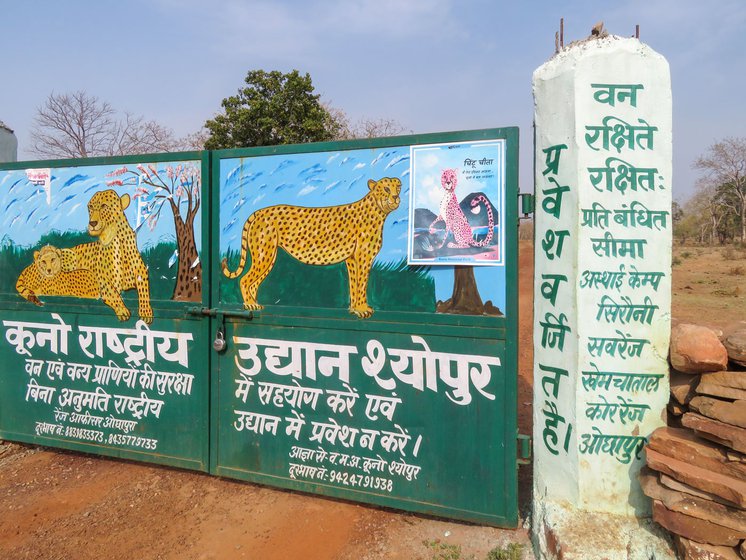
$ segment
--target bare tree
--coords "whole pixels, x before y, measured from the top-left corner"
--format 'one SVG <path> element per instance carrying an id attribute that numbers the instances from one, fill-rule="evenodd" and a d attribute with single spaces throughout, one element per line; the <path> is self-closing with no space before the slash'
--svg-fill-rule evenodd
<path id="1" fill-rule="evenodd" d="M 399 122 L 391 118 L 380 118 L 376 119 L 362 118 L 353 123 L 345 111 L 335 107 L 328 103 L 322 103 L 323 107 L 326 111 L 332 121 L 337 124 L 339 130 L 334 140 L 368 139 L 400 135 L 412 131 L 407 131 Z"/>
<path id="2" fill-rule="evenodd" d="M 337 131 L 334 140 L 345 140 L 354 139 L 350 122 L 349 117 L 345 111 L 335 107 L 328 102 L 323 102 L 322 106 L 328 116 L 329 121 L 336 123 Z"/>
<path id="3" fill-rule="evenodd" d="M 746 241 L 746 138 L 729 137 L 710 146 L 707 154 L 701 157 L 694 163 L 694 167 L 704 171 L 705 175 L 701 180 L 701 185 L 717 189 L 723 203 L 731 207 L 739 219 L 741 241 Z"/>
<path id="4" fill-rule="evenodd" d="M 193 133 L 188 134 L 176 141 L 176 151 L 197 151 L 205 149 L 205 143 L 209 137 L 209 131 L 203 127 L 199 130 Z"/>
<path id="5" fill-rule="evenodd" d="M 201 191 L 202 179 L 199 167 L 192 164 L 169 164 L 159 170 L 155 164 L 138 164 L 133 168 L 125 165 L 111 172 L 108 176 L 107 186 L 131 186 L 136 191 L 132 199 L 138 199 L 146 213 L 148 226 L 154 228 L 161 216 L 162 209 L 166 207 L 170 208 L 173 216 L 177 243 L 178 267 L 177 279 L 172 299 L 183 301 L 199 301 L 202 293 L 202 266 L 197 248 L 195 232 L 195 221 L 201 206 Z"/>
<path id="6" fill-rule="evenodd" d="M 682 245 L 689 239 L 696 239 L 699 243 L 715 245 L 717 241 L 724 242 L 727 230 L 732 231 L 732 227 L 728 227 L 730 223 L 734 222 L 733 210 L 725 203 L 716 186 L 707 184 L 703 179 L 697 182 L 698 190 L 692 197 L 687 200 L 683 207 L 679 218 L 675 221 L 673 227 L 674 235 Z"/>
<path id="7" fill-rule="evenodd" d="M 43 158 L 67 158 L 105 156 L 175 151 L 181 149 L 187 139 L 176 139 L 172 130 L 152 120 L 148 121 L 141 117 L 125 112 L 122 116 L 107 102 L 81 90 L 72 93 L 50 94 L 43 105 L 38 110 L 31 133 L 33 153 Z"/>
<path id="8" fill-rule="evenodd" d="M 718 231 L 720 226 L 727 214 L 728 208 L 724 206 L 717 195 L 717 188 L 713 185 L 707 186 L 702 184 L 701 189 L 701 196 L 694 198 L 693 202 L 700 204 L 703 211 L 701 213 L 704 219 L 700 225 L 700 242 L 704 242 L 709 238 L 709 245 L 715 245 Z"/>
<path id="9" fill-rule="evenodd" d="M 400 135 L 408 131 L 395 119 L 387 118 L 370 119 L 366 118 L 362 118 L 355 123 L 351 130 L 351 138 L 361 139 L 366 138 L 374 138 Z"/>

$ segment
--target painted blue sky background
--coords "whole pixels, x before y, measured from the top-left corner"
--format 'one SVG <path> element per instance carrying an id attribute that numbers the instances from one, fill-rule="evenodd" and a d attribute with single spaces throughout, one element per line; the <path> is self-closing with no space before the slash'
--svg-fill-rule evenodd
<path id="1" fill-rule="evenodd" d="M 231 0 L 137 0 L 93 3 L 81 0 L 23 2 L 0 0 L 3 28 L 0 38 L 4 87 L 0 89 L 0 119 L 18 134 L 21 159 L 30 159 L 29 132 L 35 112 L 50 92 L 86 91 L 110 102 L 116 108 L 157 120 L 181 135 L 195 131 L 219 110 L 221 99 L 234 94 L 250 69 L 309 72 L 322 99 L 347 112 L 351 119 L 389 117 L 398 120 L 406 129 L 418 133 L 518 125 L 521 129 L 520 176 L 522 190 L 532 189 L 532 71 L 552 56 L 560 17 L 565 17 L 565 43 L 586 37 L 595 23 L 602 19 L 611 33 L 630 37 L 639 23 L 642 41 L 668 58 L 672 69 L 674 123 L 674 197 L 680 200 L 692 193 L 698 173 L 690 166 L 713 142 L 726 136 L 743 136 L 746 117 L 742 96 L 746 88 L 746 3 L 742 0 L 636 0 L 612 3 L 593 0 L 515 2 L 500 0 Z"/>
<path id="2" fill-rule="evenodd" d="M 409 146 L 400 147 L 298 154 L 288 154 L 239 159 L 225 159 L 220 162 L 220 250 L 222 255 L 229 249 L 240 250 L 243 225 L 251 213 L 257 209 L 278 204 L 316 207 L 344 204 L 359 200 L 368 192 L 367 179 L 379 180 L 384 177 L 396 177 L 402 180 L 401 205 L 385 219 L 383 235 L 383 246 L 375 260 L 386 263 L 397 263 L 406 259 L 409 215 L 409 197 L 411 172 Z M 505 311 L 505 267 L 475 267 L 475 275 L 483 301 L 491 300 L 501 310 Z M 445 301 L 452 295 L 454 274 L 452 267 L 432 267 L 431 274 L 435 278 L 436 298 Z"/>
<path id="3" fill-rule="evenodd" d="M 155 193 L 153 188 L 147 187 L 149 194 L 138 193 L 136 185 L 110 186 L 106 183 L 116 179 L 123 179 L 127 175 L 106 176 L 124 166 L 120 165 L 110 165 L 52 168 L 49 201 L 44 187 L 36 185 L 29 181 L 25 170 L 0 171 L 0 240 L 25 247 L 37 245 L 41 236 L 51 230 L 86 232 L 89 219 L 87 205 L 91 198 L 97 191 L 113 189 L 120 195 L 130 194 L 131 202 L 125 213 L 131 226 L 137 230 L 138 247 L 141 251 L 161 241 L 175 243 L 173 215 L 168 205 L 164 207 L 156 223 L 148 225 L 147 218 L 155 208 L 148 211 L 147 204 Z M 169 166 L 175 167 L 186 162 L 152 163 L 165 177 L 165 169 Z M 195 230 L 197 246 L 201 246 L 201 214 L 195 219 Z M 182 215 L 186 215 L 186 197 L 182 197 Z M 200 161 L 188 162 L 200 169 Z M 135 170 L 135 164 L 130 164 L 127 168 Z"/>
<path id="4" fill-rule="evenodd" d="M 221 184 L 220 249 L 223 254 L 229 247 L 238 251 L 243 226 L 250 213 L 259 208 L 280 204 L 303 206 L 332 206 L 352 202 L 361 198 L 368 192 L 367 179 L 377 180 L 386 177 L 396 177 L 402 180 L 402 198 L 409 196 L 409 147 L 377 149 L 281 155 L 221 161 Z M 406 257 L 406 235 L 408 218 L 405 205 L 401 204 L 398 209 L 390 214 L 386 221 L 387 232 L 379 255 L 388 260 L 398 260 Z M 404 250 L 396 241 L 399 237 L 404 240 Z"/>

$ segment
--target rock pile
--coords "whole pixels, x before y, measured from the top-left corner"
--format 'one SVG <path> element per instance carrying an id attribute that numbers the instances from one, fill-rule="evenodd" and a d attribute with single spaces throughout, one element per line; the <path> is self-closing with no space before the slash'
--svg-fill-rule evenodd
<path id="1" fill-rule="evenodd" d="M 733 560 L 746 559 L 746 370 L 746 323 L 723 335 L 701 326 L 681 324 L 672 329 L 670 359 L 672 368 L 670 381 L 671 397 L 668 407 L 669 418 L 668 426 L 657 430 L 650 437 L 646 448 L 647 466 L 642 469 L 639 476 L 643 492 L 653 499 L 653 519 L 674 534 L 678 552 L 682 559 Z"/>

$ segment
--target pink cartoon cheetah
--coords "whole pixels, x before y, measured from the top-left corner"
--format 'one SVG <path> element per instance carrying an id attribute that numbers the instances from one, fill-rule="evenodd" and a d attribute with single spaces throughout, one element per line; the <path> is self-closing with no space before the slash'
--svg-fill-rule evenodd
<path id="1" fill-rule="evenodd" d="M 435 225 L 440 221 L 444 221 L 446 233 L 442 243 L 438 248 L 442 247 L 449 232 L 453 233 L 455 241 L 447 243 L 449 248 L 483 247 L 489 245 L 493 237 L 494 219 L 491 206 L 484 195 L 477 195 L 471 202 L 471 206 L 475 207 L 480 202 L 484 204 L 488 215 L 488 225 L 489 229 L 486 238 L 480 242 L 475 241 L 472 229 L 460 206 L 455 194 L 455 190 L 457 183 L 457 172 L 453 169 L 446 169 L 442 171 L 441 184 L 445 192 L 441 201 L 439 214 L 429 227 L 430 234 L 436 233 Z"/>

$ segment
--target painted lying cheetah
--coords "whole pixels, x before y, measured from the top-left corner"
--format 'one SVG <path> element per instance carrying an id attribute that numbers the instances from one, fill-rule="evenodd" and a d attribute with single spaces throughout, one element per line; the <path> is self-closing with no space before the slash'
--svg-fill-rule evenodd
<path id="1" fill-rule="evenodd" d="M 61 249 L 47 244 L 39 250 L 34 252 L 34 263 L 22 271 L 16 283 L 16 289 L 23 298 L 40 306 L 44 305 L 38 296 L 70 296 L 96 299 L 100 297 L 98 282 L 91 270 L 78 267 L 77 257 L 74 251 L 70 249 Z"/>
<path id="2" fill-rule="evenodd" d="M 317 265 L 328 265 L 344 261 L 348 269 L 351 313 L 362 318 L 370 317 L 374 310 L 367 304 L 367 285 L 373 261 L 382 246 L 384 220 L 400 203 L 401 181 L 397 178 L 383 178 L 378 181 L 368 180 L 369 191 L 361 200 L 338 206 L 313 208 L 284 205 L 272 206 L 255 211 L 245 223 L 242 235 L 240 260 L 237 270 L 229 272 L 226 258 L 222 262 L 222 271 L 228 279 L 238 278 L 245 268 L 248 254 L 252 257 L 250 268 L 240 282 L 240 286 L 245 309 L 258 310 L 264 307 L 257 302 L 257 290 L 275 264 L 279 246 L 302 263 Z"/>
<path id="3" fill-rule="evenodd" d="M 148 324 L 154 320 L 150 300 L 148 272 L 137 247 L 135 232 L 129 224 L 124 213 L 130 202 L 129 194 L 120 196 L 112 189 L 95 193 L 88 204 L 89 219 L 88 231 L 97 241 L 78 245 L 70 249 L 44 248 L 35 254 L 35 263 L 24 270 L 19 277 L 16 287 L 22 297 L 39 305 L 38 295 L 70 296 L 88 298 L 101 298 L 105 304 L 112 308 L 121 322 L 130 319 L 131 313 L 122 300 L 121 292 L 132 289 L 138 289 L 139 317 Z"/>

